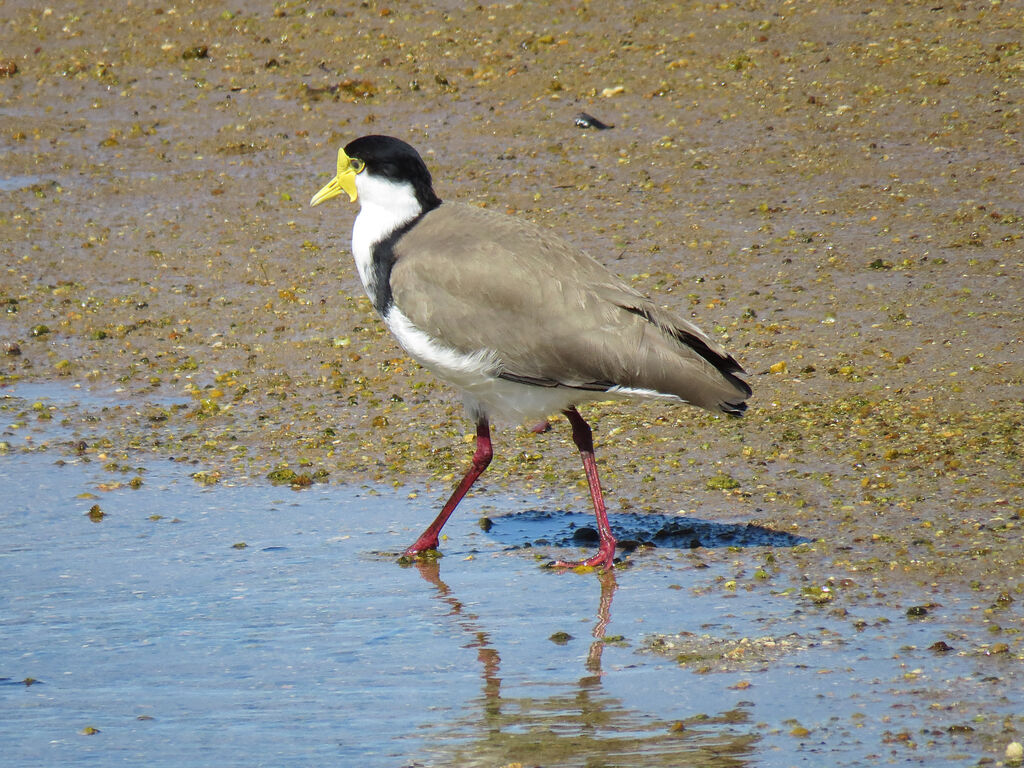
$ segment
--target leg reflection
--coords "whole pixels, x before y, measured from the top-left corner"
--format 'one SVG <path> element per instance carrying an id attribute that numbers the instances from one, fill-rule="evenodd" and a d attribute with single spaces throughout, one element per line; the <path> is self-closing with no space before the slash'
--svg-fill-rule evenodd
<path id="1" fill-rule="evenodd" d="M 466 701 L 462 712 L 449 712 L 431 730 L 428 764 L 447 765 L 559 765 L 570 755 L 580 764 L 608 765 L 613 756 L 630 755 L 630 765 L 638 768 L 686 765 L 713 765 L 723 768 L 741 768 L 746 765 L 757 739 L 734 714 L 708 719 L 704 712 L 694 717 L 692 725 L 675 713 L 656 714 L 632 707 L 604 690 L 602 660 L 617 584 L 615 571 L 597 571 L 599 594 L 591 640 L 578 681 L 552 681 L 548 671 L 546 680 L 531 682 L 528 670 L 505 670 L 504 690 L 500 672 L 502 660 L 493 638 L 502 636 L 487 631 L 480 616 L 467 607 L 441 578 L 439 561 L 422 561 L 414 563 L 421 577 L 435 589 L 433 596 L 447 607 L 447 617 L 467 640 L 463 647 L 475 648 L 481 668 L 482 693 Z M 553 646 L 536 633 L 522 640 L 536 650 L 536 669 L 552 670 L 551 660 L 542 658 Z M 561 649 L 551 652 L 561 661 L 567 657 Z"/>

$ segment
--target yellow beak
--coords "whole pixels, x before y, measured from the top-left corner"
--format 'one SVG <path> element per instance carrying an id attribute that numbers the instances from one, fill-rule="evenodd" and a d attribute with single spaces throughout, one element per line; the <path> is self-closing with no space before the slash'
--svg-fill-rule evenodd
<path id="1" fill-rule="evenodd" d="M 348 193 L 351 203 L 357 200 L 357 190 L 355 181 L 357 172 L 353 166 L 352 162 L 343 149 L 339 149 L 336 176 L 316 193 L 311 200 L 310 205 L 315 206 L 344 192 Z"/>

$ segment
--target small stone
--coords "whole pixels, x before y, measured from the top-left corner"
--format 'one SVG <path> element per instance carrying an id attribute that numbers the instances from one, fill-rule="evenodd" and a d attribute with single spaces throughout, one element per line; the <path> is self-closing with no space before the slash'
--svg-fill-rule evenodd
<path id="1" fill-rule="evenodd" d="M 613 128 L 613 125 L 605 123 L 592 115 L 585 112 L 579 112 L 574 121 L 577 127 L 584 129 L 593 128 L 597 130 L 607 130 Z"/>
<path id="2" fill-rule="evenodd" d="M 572 540 L 574 545 L 583 546 L 599 543 L 600 539 L 599 533 L 596 529 L 589 526 L 584 526 L 577 529 L 573 532 Z"/>

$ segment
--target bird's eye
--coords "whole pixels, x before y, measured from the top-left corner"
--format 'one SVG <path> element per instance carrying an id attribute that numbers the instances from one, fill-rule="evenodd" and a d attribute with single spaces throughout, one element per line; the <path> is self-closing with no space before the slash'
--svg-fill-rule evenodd
<path id="1" fill-rule="evenodd" d="M 363 171 L 365 167 L 365 162 L 357 158 L 350 158 L 350 165 L 353 170 L 357 174 Z"/>

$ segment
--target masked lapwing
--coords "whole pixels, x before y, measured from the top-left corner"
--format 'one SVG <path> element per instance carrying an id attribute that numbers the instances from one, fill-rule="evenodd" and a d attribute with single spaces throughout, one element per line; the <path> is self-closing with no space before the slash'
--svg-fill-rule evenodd
<path id="1" fill-rule="evenodd" d="M 594 455 L 591 429 L 575 407 L 582 403 L 629 397 L 660 397 L 735 416 L 743 414 L 751 391 L 736 360 L 693 324 L 663 310 L 557 234 L 529 222 L 469 205 L 442 201 L 435 192 L 429 171 L 414 147 L 393 137 L 373 135 L 357 138 L 338 152 L 337 175 L 311 198 L 314 206 L 343 193 L 361 205 L 353 226 L 352 250 L 360 279 L 377 312 L 405 351 L 423 366 L 461 390 L 468 413 L 476 421 L 476 447 L 471 466 L 434 521 L 406 551 L 407 557 L 438 548 L 440 529 L 492 458 L 490 427 L 492 417 L 541 421 L 561 411 L 567 418 L 580 453 L 593 502 L 600 544 L 598 553 L 581 563 L 558 562 L 554 565 L 612 567 L 616 542 L 608 521 Z"/>

